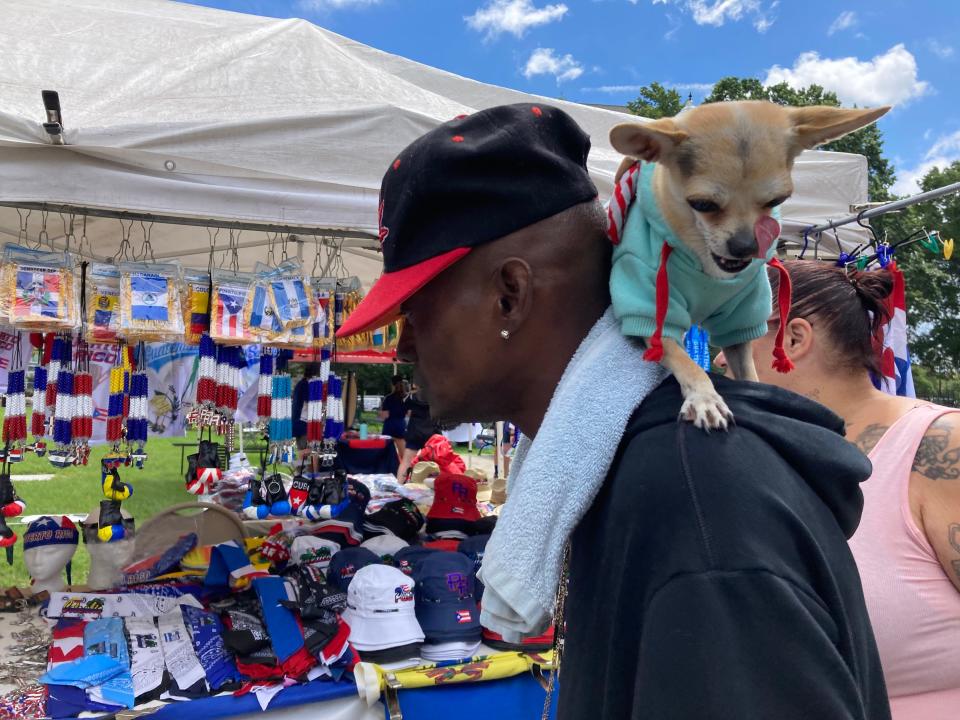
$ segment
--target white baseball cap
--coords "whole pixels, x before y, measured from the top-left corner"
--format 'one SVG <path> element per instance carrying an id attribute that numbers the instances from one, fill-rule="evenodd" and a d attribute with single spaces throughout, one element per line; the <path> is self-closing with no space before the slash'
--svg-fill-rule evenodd
<path id="1" fill-rule="evenodd" d="M 407 542 L 400 538 L 391 534 L 383 534 L 385 535 L 376 536 L 361 543 L 361 547 L 365 547 L 375 554 L 381 557 L 392 557 L 401 549 L 409 546 Z"/>
<path id="2" fill-rule="evenodd" d="M 350 627 L 350 642 L 359 650 L 380 650 L 423 642 L 424 634 L 415 615 L 414 580 L 395 568 L 387 565 L 368 565 L 357 571 L 350 584 L 348 591 L 347 607 L 341 617 Z"/>

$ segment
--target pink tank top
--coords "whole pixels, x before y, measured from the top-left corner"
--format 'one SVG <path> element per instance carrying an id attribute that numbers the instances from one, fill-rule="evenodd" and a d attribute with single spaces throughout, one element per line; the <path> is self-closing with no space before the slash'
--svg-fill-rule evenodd
<path id="1" fill-rule="evenodd" d="M 861 522 L 850 546 L 860 572 L 866 603 L 876 639 L 891 705 L 893 720 L 957 720 L 960 716 L 960 593 L 947 578 L 934 550 L 914 520 L 909 506 L 908 489 L 914 458 L 920 442 L 931 423 L 951 409 L 923 404 L 911 409 L 889 428 L 869 455 L 874 467 L 870 479 L 861 485 L 865 503 Z"/>

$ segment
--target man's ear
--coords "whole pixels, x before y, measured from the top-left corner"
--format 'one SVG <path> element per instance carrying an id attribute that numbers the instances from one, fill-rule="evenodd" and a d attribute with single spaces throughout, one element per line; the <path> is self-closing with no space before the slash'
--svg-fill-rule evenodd
<path id="1" fill-rule="evenodd" d="M 793 107 L 788 110 L 796 141 L 798 154 L 802 149 L 810 149 L 843 136 L 870 124 L 880 118 L 890 110 L 890 106 L 868 109 L 852 109 L 824 106 Z"/>
<path id="2" fill-rule="evenodd" d="M 611 145 L 619 152 L 628 156 L 647 161 L 661 161 L 666 159 L 678 145 L 687 139 L 688 135 L 677 127 L 673 120 L 668 117 L 646 123 L 621 123 L 611 129 L 609 137 Z"/>
<path id="3" fill-rule="evenodd" d="M 513 333 L 522 325 L 528 314 L 532 305 L 533 286 L 532 269 L 525 259 L 514 257 L 510 257 L 503 260 L 497 269 L 495 274 L 496 306 L 494 310 L 496 321 L 501 329 Z"/>

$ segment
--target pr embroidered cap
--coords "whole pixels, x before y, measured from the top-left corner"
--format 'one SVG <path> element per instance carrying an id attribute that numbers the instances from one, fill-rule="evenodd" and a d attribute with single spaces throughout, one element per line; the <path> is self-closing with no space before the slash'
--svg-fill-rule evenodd
<path id="1" fill-rule="evenodd" d="M 399 315 L 400 304 L 473 249 L 597 197 L 597 190 L 588 173 L 586 163 L 590 147 L 589 136 L 564 111 L 549 105 L 518 104 L 495 107 L 453 119 L 426 133 L 400 152 L 383 176 L 379 201 L 379 234 L 384 260 L 384 273 L 336 334 L 343 337 L 385 325 Z"/>
<path id="2" fill-rule="evenodd" d="M 327 571 L 327 581 L 343 590 L 347 591 L 355 575 L 363 568 L 369 565 L 381 564 L 381 558 L 368 549 L 361 547 L 343 548 L 333 556 Z"/>
<path id="3" fill-rule="evenodd" d="M 359 650 L 380 650 L 422 642 L 425 637 L 415 614 L 415 581 L 394 567 L 383 565 L 370 565 L 358 570 L 347 592 L 347 606 L 340 617 L 350 626 L 350 641 Z"/>
<path id="4" fill-rule="evenodd" d="M 430 520 L 453 520 L 469 522 L 475 522 L 481 519 L 481 514 L 477 506 L 477 487 L 476 480 L 466 475 L 451 474 L 440 474 L 434 483 L 434 500 L 427 515 L 428 521 L 428 531 L 430 531 Z"/>
<path id="5" fill-rule="evenodd" d="M 416 614 L 428 643 L 439 643 L 470 640 L 479 641 L 482 632 L 479 620 L 479 611 L 475 591 L 474 563 L 463 554 L 456 552 L 439 552 L 426 557 L 420 565 L 415 575 L 416 583 Z"/>

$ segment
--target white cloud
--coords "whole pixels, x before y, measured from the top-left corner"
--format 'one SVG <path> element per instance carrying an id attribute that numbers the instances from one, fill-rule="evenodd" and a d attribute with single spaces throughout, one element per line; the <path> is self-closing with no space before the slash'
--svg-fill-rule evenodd
<path id="1" fill-rule="evenodd" d="M 931 39 L 927 41 L 927 48 L 941 59 L 949 59 L 953 57 L 955 53 L 955 50 L 952 46 L 942 43 L 935 39 Z"/>
<path id="2" fill-rule="evenodd" d="M 931 89 L 928 82 L 917 79 L 917 64 L 915 58 L 901 43 L 884 53 L 864 62 L 855 57 L 836 58 L 821 58 L 817 52 L 807 52 L 799 55 L 792 68 L 773 67 L 769 69 L 765 81 L 767 86 L 784 82 L 796 89 L 816 84 L 836 93 L 839 99 L 846 104 L 869 106 L 903 103 L 922 96 Z"/>
<path id="3" fill-rule="evenodd" d="M 753 17 L 753 26 L 759 33 L 764 33 L 775 23 L 776 18 L 773 12 L 779 4 L 779 0 L 775 0 L 765 10 L 761 0 L 652 0 L 654 5 L 661 4 L 665 5 L 672 4 L 691 14 L 695 24 L 721 27 L 728 21 L 738 21 L 746 17 Z M 679 24 L 672 26 L 665 36 L 667 40 L 677 31 Z M 668 19 L 674 22 L 668 14 Z M 634 0 L 629 0 L 635 4 Z"/>
<path id="4" fill-rule="evenodd" d="M 718 27 L 723 25 L 727 19 L 738 21 L 748 12 L 755 12 L 759 10 L 759 2 L 755 0 L 704 0 L 687 0 L 687 7 L 692 14 L 695 22 L 700 25 L 710 25 Z"/>
<path id="5" fill-rule="evenodd" d="M 322 12 L 328 10 L 333 10 L 347 8 L 365 7 L 379 4 L 383 0 L 298 0 L 297 5 L 301 10 L 309 12 Z"/>
<path id="6" fill-rule="evenodd" d="M 945 168 L 954 162 L 960 160 L 960 129 L 951 134 L 938 138 L 926 153 L 922 162 L 912 168 L 897 169 L 897 180 L 891 190 L 895 193 L 901 195 L 908 195 L 920 192 L 919 182 L 928 171 L 935 167 Z"/>
<path id="7" fill-rule="evenodd" d="M 575 79 L 581 76 L 584 71 L 582 65 L 569 54 L 558 56 L 552 48 L 537 48 L 530 56 L 523 70 L 523 75 L 529 79 L 537 75 L 553 75 L 558 83 Z"/>
<path id="8" fill-rule="evenodd" d="M 858 22 L 858 19 L 856 13 L 850 10 L 841 12 L 839 16 L 832 22 L 827 31 L 829 37 L 837 32 L 848 29 L 855 26 Z"/>
<path id="9" fill-rule="evenodd" d="M 478 8 L 473 15 L 465 17 L 465 21 L 472 29 L 486 33 L 486 39 L 492 39 L 503 33 L 509 33 L 518 38 L 523 37 L 527 29 L 561 20 L 568 11 L 568 6 L 562 3 L 549 4 L 541 8 L 535 7 L 532 0 L 490 0 L 487 5 Z"/>

